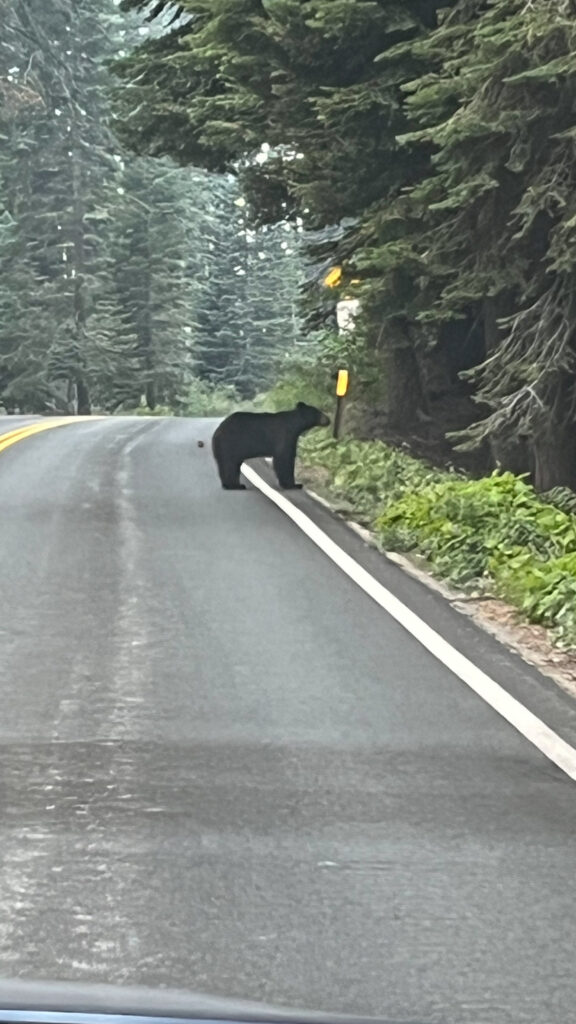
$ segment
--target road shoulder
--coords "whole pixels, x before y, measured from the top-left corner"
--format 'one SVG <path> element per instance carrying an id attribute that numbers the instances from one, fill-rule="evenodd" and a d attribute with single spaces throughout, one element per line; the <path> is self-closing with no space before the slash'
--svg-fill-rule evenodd
<path id="1" fill-rule="evenodd" d="M 468 605 L 421 571 L 409 566 L 404 559 L 382 553 L 373 545 L 367 532 L 342 519 L 324 500 L 304 490 L 283 493 L 293 506 L 299 509 L 336 544 L 374 578 L 442 637 L 457 651 L 466 657 L 569 744 L 576 746 L 576 702 L 567 687 L 562 687 L 547 669 L 531 663 L 524 653 L 514 649 L 500 627 L 491 629 L 486 621 L 470 614 Z M 266 483 L 277 490 L 277 485 L 273 472 L 265 460 L 254 460 L 250 465 Z"/>

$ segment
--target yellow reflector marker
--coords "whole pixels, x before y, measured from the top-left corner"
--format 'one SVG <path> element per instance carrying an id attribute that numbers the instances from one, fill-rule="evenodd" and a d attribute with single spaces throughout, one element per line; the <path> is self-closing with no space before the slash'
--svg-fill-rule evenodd
<path id="1" fill-rule="evenodd" d="M 336 287 L 340 282 L 342 278 L 342 268 L 338 266 L 332 269 L 324 279 L 324 286 L 331 288 Z"/>
<path id="2" fill-rule="evenodd" d="M 336 388 L 336 393 L 337 397 L 344 397 L 347 393 L 349 381 L 349 370 L 342 369 L 338 371 L 338 376 Z"/>

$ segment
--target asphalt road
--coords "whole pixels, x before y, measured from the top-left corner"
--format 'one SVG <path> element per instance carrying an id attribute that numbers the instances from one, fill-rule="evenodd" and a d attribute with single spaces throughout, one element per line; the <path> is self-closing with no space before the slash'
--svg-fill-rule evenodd
<path id="1" fill-rule="evenodd" d="M 288 1005 L 445 1024 L 567 1024 L 576 1006 L 576 787 L 378 608 L 257 491 L 221 492 L 209 449 L 195 446 L 214 426 L 208 421 L 116 420 L 63 426 L 16 444 L 0 454 L 0 973 L 7 975 L 182 987 Z M 562 716 L 567 702 L 549 689 L 543 698 Z M 527 672 L 527 683 L 536 694 L 541 682 Z"/>

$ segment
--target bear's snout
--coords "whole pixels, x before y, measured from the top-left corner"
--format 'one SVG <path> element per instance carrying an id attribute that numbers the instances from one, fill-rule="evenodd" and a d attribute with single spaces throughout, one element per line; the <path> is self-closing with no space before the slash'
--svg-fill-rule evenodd
<path id="1" fill-rule="evenodd" d="M 322 412 L 319 422 L 319 426 L 329 426 L 331 422 L 330 417 L 323 413 Z"/>

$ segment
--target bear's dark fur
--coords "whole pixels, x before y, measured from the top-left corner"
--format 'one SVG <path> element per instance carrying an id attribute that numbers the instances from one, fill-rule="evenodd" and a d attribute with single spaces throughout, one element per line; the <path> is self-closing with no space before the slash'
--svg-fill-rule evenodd
<path id="1" fill-rule="evenodd" d="M 223 488 L 233 490 L 246 489 L 240 482 L 240 470 L 243 462 L 252 458 L 271 456 L 278 481 L 282 488 L 291 489 L 301 487 L 294 480 L 294 468 L 298 439 L 301 434 L 316 426 L 329 426 L 330 420 L 326 415 L 315 407 L 299 402 L 293 410 L 275 413 L 260 413 L 238 412 L 227 417 L 217 428 L 212 439 L 212 448 Z"/>

